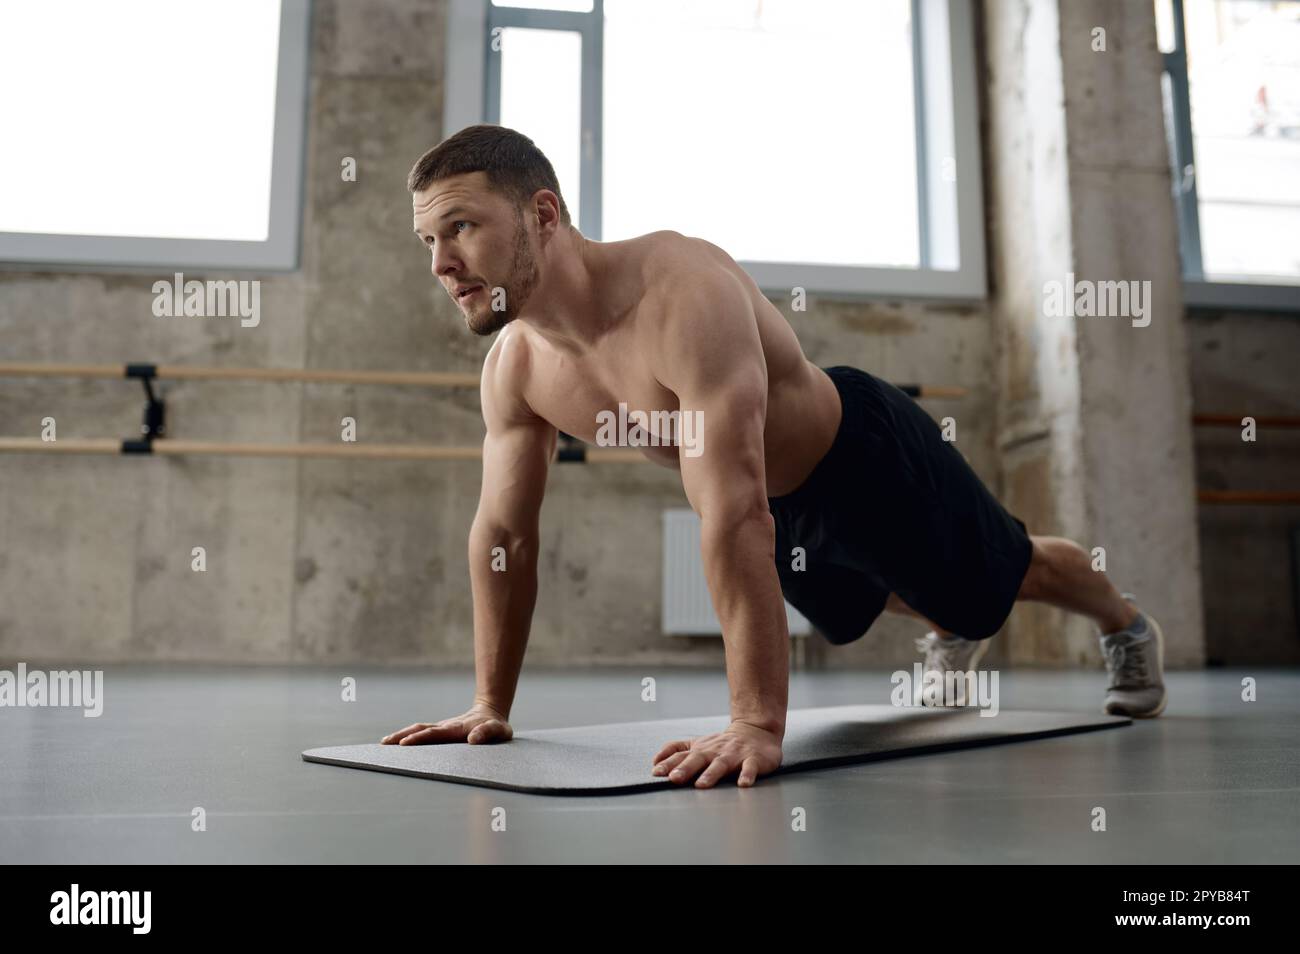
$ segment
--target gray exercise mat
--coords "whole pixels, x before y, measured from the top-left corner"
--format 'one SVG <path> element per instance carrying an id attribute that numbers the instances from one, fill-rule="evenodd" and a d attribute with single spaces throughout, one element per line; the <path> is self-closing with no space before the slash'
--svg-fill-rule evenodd
<path id="1" fill-rule="evenodd" d="M 650 775 L 653 757 L 666 742 L 722 731 L 730 721 L 726 715 L 524 731 L 517 731 L 511 742 L 472 746 L 465 743 L 410 746 L 363 744 L 315 748 L 301 753 L 307 761 L 529 793 L 555 795 L 606 795 L 675 787 L 692 787 Z M 1047 711 L 1001 710 L 994 716 L 981 717 L 977 708 L 900 708 L 889 705 L 854 705 L 788 711 L 782 765 L 776 774 L 961 748 L 1021 741 L 1109 728 L 1132 723 L 1125 717 Z"/>

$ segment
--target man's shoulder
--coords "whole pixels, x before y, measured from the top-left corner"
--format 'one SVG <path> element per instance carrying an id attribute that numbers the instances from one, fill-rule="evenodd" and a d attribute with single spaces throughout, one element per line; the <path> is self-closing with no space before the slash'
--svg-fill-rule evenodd
<path id="1" fill-rule="evenodd" d="M 531 351 L 527 326 L 516 320 L 507 324 L 495 337 L 484 359 L 484 374 L 490 368 L 495 372 L 521 371 L 530 359 Z"/>
<path id="2" fill-rule="evenodd" d="M 704 239 L 685 235 L 675 231 L 662 231 L 643 236 L 647 243 L 644 267 L 647 295 L 659 308 L 678 315 L 687 316 L 701 314 L 700 306 L 706 303 L 716 305 L 720 298 L 738 303 L 748 300 L 748 291 L 745 287 L 740 267 L 723 249 Z"/>
<path id="3" fill-rule="evenodd" d="M 652 267 L 647 273 L 645 338 L 647 360 L 658 382 L 672 391 L 684 380 L 700 381 L 748 359 L 762 361 L 761 340 L 758 330 L 757 286 L 726 252 L 705 240 L 671 233 L 663 239 Z"/>
<path id="4" fill-rule="evenodd" d="M 512 322 L 504 327 L 493 342 L 484 360 L 480 380 L 481 398 L 485 411 L 492 408 L 509 420 L 530 420 L 536 416 L 524 398 L 525 386 L 534 358 L 527 328 L 518 322 Z"/>
<path id="5" fill-rule="evenodd" d="M 652 273 L 658 274 L 666 270 L 684 270 L 704 273 L 721 268 L 726 269 L 737 266 L 734 260 L 720 247 L 702 238 L 688 235 L 672 230 L 663 230 L 645 235 L 641 238 L 645 245 L 645 264 Z"/>

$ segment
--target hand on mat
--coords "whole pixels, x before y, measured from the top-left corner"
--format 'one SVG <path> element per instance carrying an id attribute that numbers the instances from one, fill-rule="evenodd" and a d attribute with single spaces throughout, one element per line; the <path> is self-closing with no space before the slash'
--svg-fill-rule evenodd
<path id="1" fill-rule="evenodd" d="M 418 723 L 392 733 L 381 740 L 381 744 L 431 744 L 453 742 L 466 742 L 476 744 L 510 741 L 514 733 L 505 716 L 485 704 L 477 704 L 462 715 L 435 723 Z"/>
<path id="2" fill-rule="evenodd" d="M 776 771 L 782 760 L 782 740 L 776 734 L 747 723 L 733 721 L 725 731 L 689 740 L 668 742 L 655 756 L 653 774 L 659 776 L 666 775 L 675 783 L 685 783 L 699 774 L 695 787 L 702 788 L 711 787 L 722 778 L 739 771 L 737 786 L 752 787 L 757 777 Z"/>

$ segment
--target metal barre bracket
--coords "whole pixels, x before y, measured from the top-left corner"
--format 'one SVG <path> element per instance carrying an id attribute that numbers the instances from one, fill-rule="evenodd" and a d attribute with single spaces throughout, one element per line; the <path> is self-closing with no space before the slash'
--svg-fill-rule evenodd
<path id="1" fill-rule="evenodd" d="M 584 444 L 576 438 L 560 430 L 557 435 L 559 439 L 556 457 L 557 463 L 583 463 L 586 458 L 586 450 Z"/>
<path id="2" fill-rule="evenodd" d="M 122 453 L 152 453 L 152 439 L 165 437 L 166 406 L 163 398 L 152 390 L 152 381 L 157 378 L 157 365 L 150 363 L 129 363 L 125 365 L 124 377 L 140 379 L 143 385 L 147 401 L 144 408 L 141 430 L 142 440 L 123 440 Z"/>

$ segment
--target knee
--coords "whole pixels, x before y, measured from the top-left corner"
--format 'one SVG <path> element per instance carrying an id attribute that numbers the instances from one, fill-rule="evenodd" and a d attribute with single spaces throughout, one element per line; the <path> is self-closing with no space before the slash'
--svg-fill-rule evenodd
<path id="1" fill-rule="evenodd" d="M 1032 557 L 1017 599 L 1030 600 L 1049 600 L 1064 588 L 1078 583 L 1082 572 L 1089 569 L 1089 558 L 1087 552 L 1078 544 L 1066 538 L 1034 536 L 1030 538 L 1032 545 Z"/>
<path id="2" fill-rule="evenodd" d="M 885 611 L 893 614 L 913 616 L 917 615 L 894 592 L 890 592 L 887 597 L 885 607 Z"/>
<path id="3" fill-rule="evenodd" d="M 1048 541 L 1040 537 L 1031 537 L 1032 551 L 1031 559 L 1017 596 L 1017 600 L 1040 600 L 1053 591 L 1054 583 L 1059 575 L 1059 565 L 1056 548 Z"/>

